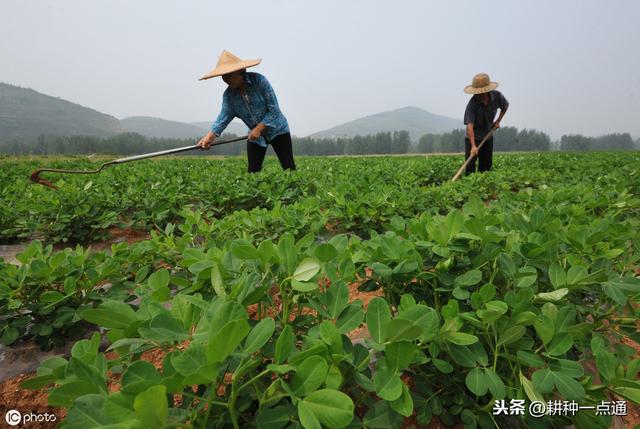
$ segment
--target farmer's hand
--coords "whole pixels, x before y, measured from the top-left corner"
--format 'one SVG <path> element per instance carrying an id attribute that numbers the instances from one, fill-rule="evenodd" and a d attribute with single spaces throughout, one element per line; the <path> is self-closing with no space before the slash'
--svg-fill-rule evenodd
<path id="1" fill-rule="evenodd" d="M 216 135 L 212 132 L 210 132 L 201 139 L 200 140 L 197 145 L 202 150 L 208 150 L 215 139 Z"/>
<path id="2" fill-rule="evenodd" d="M 496 121 L 495 123 L 494 121 L 492 128 L 496 130 L 500 128 L 500 121 Z"/>
<path id="3" fill-rule="evenodd" d="M 478 149 L 476 145 L 474 145 L 476 144 L 472 145 L 471 149 L 471 153 L 473 156 L 477 156 L 478 154 Z"/>
<path id="4" fill-rule="evenodd" d="M 253 129 L 251 131 L 248 137 L 249 142 L 250 141 L 254 141 L 258 140 L 261 136 L 263 132 L 266 127 L 264 124 L 260 123 Z"/>

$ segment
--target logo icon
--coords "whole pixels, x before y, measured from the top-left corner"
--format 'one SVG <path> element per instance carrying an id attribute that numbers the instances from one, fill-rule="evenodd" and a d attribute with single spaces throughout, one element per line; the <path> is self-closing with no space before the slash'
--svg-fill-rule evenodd
<path id="1" fill-rule="evenodd" d="M 6 412 L 5 419 L 6 421 L 9 425 L 14 426 L 19 425 L 22 419 L 22 416 L 20 412 L 16 410 L 10 410 Z"/>

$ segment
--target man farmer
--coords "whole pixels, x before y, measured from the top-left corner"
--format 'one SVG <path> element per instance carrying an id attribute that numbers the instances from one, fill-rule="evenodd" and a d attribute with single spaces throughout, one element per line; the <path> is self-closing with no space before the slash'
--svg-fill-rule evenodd
<path id="1" fill-rule="evenodd" d="M 465 150 L 465 161 L 472 153 L 474 157 L 467 166 L 465 174 L 470 174 L 476 172 L 476 157 L 479 158 L 478 172 L 491 171 L 493 150 L 493 136 L 489 137 L 482 147 L 478 149 L 479 144 L 492 128 L 498 129 L 503 118 L 509 106 L 508 102 L 501 92 L 495 90 L 499 84 L 491 81 L 488 74 L 480 73 L 473 77 L 472 84 L 464 88 L 464 92 L 473 96 L 467 104 L 464 116 L 464 123 L 466 127 Z M 494 121 L 498 109 L 501 109 L 498 119 Z"/>

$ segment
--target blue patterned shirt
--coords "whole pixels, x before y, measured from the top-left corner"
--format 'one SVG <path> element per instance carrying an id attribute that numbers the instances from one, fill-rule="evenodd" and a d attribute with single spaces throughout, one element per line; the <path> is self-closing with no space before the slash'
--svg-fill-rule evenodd
<path id="1" fill-rule="evenodd" d="M 260 122 L 267 126 L 260 139 L 252 142 L 263 147 L 267 146 L 266 141 L 270 141 L 277 136 L 289 132 L 289 128 L 287 120 L 281 111 L 274 91 L 266 77 L 258 73 L 249 72 L 245 74 L 245 94 L 228 87 L 224 92 L 221 112 L 211 128 L 212 132 L 219 136 L 233 119 L 238 116 L 250 130 L 256 127 Z"/>

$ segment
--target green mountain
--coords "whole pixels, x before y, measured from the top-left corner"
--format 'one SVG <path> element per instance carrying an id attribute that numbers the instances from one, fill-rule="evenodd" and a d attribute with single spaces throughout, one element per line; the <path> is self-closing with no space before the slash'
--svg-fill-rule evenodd
<path id="1" fill-rule="evenodd" d="M 352 137 L 356 135 L 366 135 L 384 132 L 405 130 L 409 132 L 411 139 L 416 141 L 423 135 L 429 133 L 445 133 L 463 127 L 462 118 L 456 119 L 434 114 L 417 107 L 404 107 L 399 109 L 383 112 L 347 122 L 329 129 L 312 134 L 310 137 L 324 138 L 347 137 Z"/>
<path id="2" fill-rule="evenodd" d="M 194 138 L 204 136 L 210 129 L 212 122 L 200 122 L 186 123 L 151 117 L 138 116 L 125 118 L 120 121 L 123 130 L 140 134 L 147 137 L 166 138 Z M 226 128 L 225 133 L 232 133 L 238 135 L 246 134 L 246 126 L 240 122 L 234 121 Z"/>
<path id="3" fill-rule="evenodd" d="M 248 129 L 246 125 L 238 120 L 235 120 L 230 123 L 226 129 L 223 134 L 234 134 L 239 136 L 244 135 L 248 133 Z M 213 122 L 213 121 L 203 121 L 199 122 L 194 122 L 190 124 L 200 127 L 205 130 L 209 131 Z"/>
<path id="4" fill-rule="evenodd" d="M 0 83 L 0 142 L 12 140 L 25 141 L 32 141 L 41 135 L 51 135 L 62 136 L 79 135 L 108 136 L 122 132 L 119 120 L 114 117 L 74 103 L 40 93 L 31 89 Z"/>
<path id="5" fill-rule="evenodd" d="M 164 138 L 173 138 L 177 139 L 202 137 L 207 131 L 203 128 L 195 125 L 152 117 L 137 116 L 121 119 L 120 124 L 124 131 L 137 133 L 147 137 Z"/>

